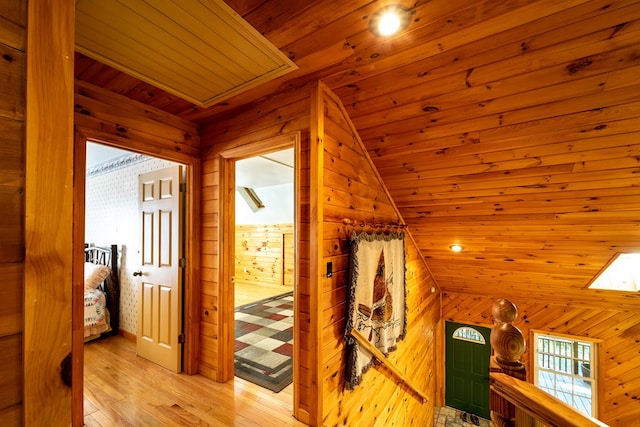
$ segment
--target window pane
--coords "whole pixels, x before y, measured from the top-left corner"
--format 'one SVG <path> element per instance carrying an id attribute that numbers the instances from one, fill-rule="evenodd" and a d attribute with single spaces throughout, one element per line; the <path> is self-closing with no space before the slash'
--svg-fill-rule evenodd
<path id="1" fill-rule="evenodd" d="M 595 390 L 593 365 L 591 358 L 593 354 L 592 348 L 593 344 L 569 339 L 536 334 L 536 345 L 535 352 L 536 370 L 535 383 L 543 390 L 588 415 L 594 415 L 593 406 L 595 402 L 594 394 Z"/>
<path id="2" fill-rule="evenodd" d="M 452 338 L 482 344 L 486 343 L 484 338 L 480 332 L 472 328 L 468 327 L 460 327 L 453 332 Z"/>

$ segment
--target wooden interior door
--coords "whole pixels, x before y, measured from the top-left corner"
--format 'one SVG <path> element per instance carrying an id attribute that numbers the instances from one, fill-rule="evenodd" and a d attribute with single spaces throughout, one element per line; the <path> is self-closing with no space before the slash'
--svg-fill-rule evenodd
<path id="1" fill-rule="evenodd" d="M 182 332 L 181 291 L 181 229 L 180 225 L 181 209 L 180 184 L 182 175 L 180 165 L 139 175 L 139 202 L 141 223 L 140 270 L 133 274 L 140 277 L 138 292 L 137 321 L 137 354 L 175 372 L 181 371 L 181 347 L 179 338 Z"/>

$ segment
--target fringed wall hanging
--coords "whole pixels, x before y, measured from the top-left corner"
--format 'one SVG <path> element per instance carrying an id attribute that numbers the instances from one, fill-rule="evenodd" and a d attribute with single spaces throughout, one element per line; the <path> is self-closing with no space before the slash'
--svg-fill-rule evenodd
<path id="1" fill-rule="evenodd" d="M 386 355 L 397 348 L 397 342 L 404 338 L 406 331 L 405 253 L 404 242 L 404 233 L 399 232 L 369 234 L 364 232 L 357 233 L 354 231 L 351 236 L 350 259 L 350 277 L 346 331 L 347 355 L 346 388 L 352 389 L 361 382 L 363 373 L 369 369 L 375 360 L 373 354 L 358 343 L 350 333 L 354 328 L 382 353 Z"/>

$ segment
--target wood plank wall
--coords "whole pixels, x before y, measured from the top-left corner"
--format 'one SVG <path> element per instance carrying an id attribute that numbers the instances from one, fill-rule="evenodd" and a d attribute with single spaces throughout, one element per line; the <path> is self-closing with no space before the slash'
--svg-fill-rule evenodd
<path id="1" fill-rule="evenodd" d="M 232 288 L 219 282 L 221 223 L 221 154 L 293 131 L 301 131 L 301 144 L 298 198 L 300 224 L 299 228 L 296 335 L 298 364 L 294 391 L 294 412 L 299 419 L 311 425 L 361 424 L 366 425 L 430 425 L 433 420 L 433 405 L 436 386 L 435 373 L 436 326 L 439 316 L 439 298 L 429 272 L 410 237 L 406 241 L 407 262 L 408 336 L 391 358 L 404 373 L 429 393 L 430 402 L 423 404 L 381 369 L 373 369 L 366 376 L 364 385 L 351 392 L 344 392 L 343 356 L 349 229 L 342 224 L 342 219 L 398 222 L 398 214 L 340 103 L 330 92 L 321 86 L 284 93 L 236 114 L 227 121 L 219 121 L 204 128 L 202 133 L 203 155 L 202 307 L 201 340 L 202 344 L 200 373 L 213 379 L 224 380 L 218 372 L 219 352 L 225 351 L 221 326 L 229 321 L 219 303 Z M 334 274 L 331 279 L 321 278 L 322 266 L 329 261 L 333 262 Z M 313 175 L 324 178 L 323 188 L 313 188 Z M 319 231 L 319 244 L 313 247 L 311 233 Z M 309 164 L 312 157 L 318 164 Z"/>
<path id="2" fill-rule="evenodd" d="M 348 275 L 349 239 L 354 227 L 343 225 L 343 219 L 377 223 L 398 223 L 399 215 L 340 101 L 321 84 L 324 155 L 323 164 L 324 186 L 319 190 L 323 206 L 323 231 L 321 252 L 323 264 L 333 262 L 334 277 L 322 279 L 320 292 L 322 339 L 321 356 L 323 426 L 348 425 L 386 426 L 393 425 L 432 425 L 435 393 L 436 345 L 435 332 L 440 313 L 439 294 L 429 272 L 412 239 L 409 230 L 405 231 L 407 306 L 407 338 L 399 343 L 397 351 L 391 353 L 389 359 L 429 397 L 429 402 L 423 404 L 412 392 L 405 388 L 383 367 L 374 367 L 364 375 L 362 384 L 352 392 L 344 390 L 345 349 L 344 341 Z"/>
<path id="3" fill-rule="evenodd" d="M 270 224 L 266 225 L 238 224 L 235 228 L 235 283 L 245 283 L 270 286 L 271 287 L 282 287 L 293 288 L 293 266 L 294 260 L 293 224 Z"/>
<path id="4" fill-rule="evenodd" d="M 165 112 L 80 80 L 75 80 L 75 123 L 85 137 L 124 149 L 187 164 L 200 157 L 200 148 L 199 127 L 195 124 Z"/>
<path id="5" fill-rule="evenodd" d="M 309 357 L 311 339 L 309 323 L 309 291 L 310 287 L 309 266 L 309 224 L 311 215 L 309 209 L 309 132 L 310 124 L 309 87 L 280 94 L 240 112 L 236 112 L 226 120 L 219 120 L 204 127 L 201 134 L 203 155 L 202 202 L 202 248 L 201 333 L 200 374 L 218 381 L 225 381 L 231 378 L 233 362 L 233 308 L 230 304 L 233 288 L 231 283 L 221 283 L 219 279 L 223 260 L 228 258 L 221 251 L 223 231 L 221 222 L 224 215 L 232 215 L 221 203 L 223 189 L 221 188 L 223 155 L 230 159 L 236 156 L 249 157 L 258 153 L 253 149 L 268 149 L 269 141 L 300 132 L 300 149 L 297 157 L 299 174 L 297 188 L 298 212 L 297 273 L 295 338 L 299 362 L 294 377 L 294 412 L 297 418 L 308 423 L 315 415 L 309 412 L 315 407 L 311 404 L 313 384 L 318 381 L 310 375 L 312 368 Z"/>
<path id="6" fill-rule="evenodd" d="M 25 142 L 25 56 L 27 9 L 27 0 L 0 3 L 0 77 L 3 83 L 0 87 L 0 203 L 3 207 L 3 213 L 0 217 L 0 308 L 0 398 L 0 425 L 7 426 L 22 425 L 23 317 L 24 230 Z"/>
<path id="7" fill-rule="evenodd" d="M 532 330 L 602 340 L 598 345 L 599 357 L 598 375 L 599 413 L 598 418 L 611 426 L 626 426 L 637 425 L 640 414 L 640 373 L 638 369 L 640 365 L 640 311 L 629 309 L 618 309 L 571 303 L 557 304 L 550 302 L 533 301 L 521 298 L 511 298 L 507 295 L 495 296 L 484 296 L 459 293 L 443 293 L 442 316 L 444 320 L 491 327 L 493 321 L 491 310 L 493 302 L 499 298 L 507 298 L 517 306 L 519 314 L 515 325 L 524 332 L 528 348 L 523 358 L 527 366 L 528 381 L 533 382 L 533 368 L 531 359 L 532 339 Z"/>

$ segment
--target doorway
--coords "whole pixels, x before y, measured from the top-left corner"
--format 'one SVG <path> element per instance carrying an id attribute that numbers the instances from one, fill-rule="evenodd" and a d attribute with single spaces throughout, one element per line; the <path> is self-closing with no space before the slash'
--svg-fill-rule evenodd
<path id="1" fill-rule="evenodd" d="M 293 236 L 294 214 L 294 167 L 293 148 L 291 148 L 236 161 L 235 224 L 235 270 L 234 274 L 235 292 L 235 306 L 241 305 L 293 291 L 294 263 L 294 245 Z"/>
<path id="2" fill-rule="evenodd" d="M 172 162 L 146 156 L 92 142 L 87 142 L 87 162 L 85 184 L 85 242 L 104 245 L 113 243 L 119 246 L 121 262 L 121 288 L 123 307 L 121 331 L 127 339 L 135 340 L 136 327 L 135 286 L 136 278 L 132 275 L 139 267 L 138 250 L 140 243 L 140 222 L 137 205 L 138 181 L 138 174 L 173 166 Z"/>
<path id="3" fill-rule="evenodd" d="M 183 179 L 182 166 L 176 163 L 87 141 L 87 162 L 85 184 L 85 241 L 93 245 L 108 246 L 115 243 L 119 249 L 119 284 L 121 315 L 111 323 L 117 328 L 112 332 L 137 343 L 137 354 L 175 372 L 179 371 L 181 366 L 181 353 L 178 340 L 182 330 L 182 318 L 180 308 L 182 277 L 179 261 L 182 255 L 181 220 L 184 216 L 180 209 L 180 183 Z M 159 307 L 168 312 L 161 316 L 152 312 Z"/>
<path id="4" fill-rule="evenodd" d="M 489 365 L 491 353 L 490 337 L 491 329 L 484 327 L 467 325 L 453 322 L 446 322 L 445 328 L 446 366 L 446 375 L 445 398 L 446 405 L 478 416 L 485 419 L 490 419 L 489 384 Z"/>
<path id="5" fill-rule="evenodd" d="M 186 265 L 183 269 L 183 316 L 182 372 L 189 374 L 196 374 L 198 370 L 198 349 L 197 342 L 199 334 L 198 327 L 199 287 L 199 266 L 200 244 L 199 239 L 187 239 L 184 244 L 184 257 Z M 200 229 L 200 192 L 196 191 L 200 186 L 201 179 L 200 170 L 200 159 L 179 153 L 170 153 L 162 159 L 155 156 L 154 162 L 176 162 L 184 165 L 184 175 L 186 183 L 183 195 L 185 201 L 184 218 L 184 232 L 188 235 L 195 235 L 195 231 Z M 74 248 L 83 248 L 85 241 L 85 226 L 88 221 L 85 196 L 87 161 L 86 152 L 89 139 L 78 131 L 75 143 L 75 170 L 80 171 L 74 185 L 74 206 L 75 216 L 74 227 L 75 231 Z M 145 143 L 136 144 L 131 141 L 121 141 L 106 134 L 98 138 L 90 138 L 102 147 L 107 146 L 124 150 L 135 156 L 158 155 L 148 151 Z M 72 385 L 73 401 L 73 420 L 83 420 L 83 381 L 74 381 Z M 74 342 L 73 355 L 80 362 L 74 365 L 73 378 L 84 378 L 83 362 L 84 346 L 81 339 Z M 125 221 L 119 221 L 118 234 L 128 233 L 139 238 L 139 233 L 128 228 L 131 224 Z M 137 177 L 133 177 L 125 188 L 116 188 L 120 192 L 137 190 Z M 74 249 L 74 267 L 84 262 L 83 251 Z M 82 322 L 82 305 L 73 305 L 74 318 Z M 77 301 L 82 298 L 80 290 L 80 296 L 74 295 Z M 131 273 L 135 265 L 131 264 Z M 125 264 L 127 259 L 123 257 Z M 132 274 L 126 276 L 132 278 Z M 125 323 L 122 327 L 127 328 Z"/>
<path id="6" fill-rule="evenodd" d="M 240 300 L 240 294 L 236 303 L 236 287 L 239 291 L 242 286 L 235 284 L 236 278 L 236 204 L 245 204 L 245 209 L 250 209 L 244 197 L 252 197 L 251 193 L 237 196 L 236 169 L 242 169 L 242 160 L 263 156 L 277 156 L 272 153 L 286 150 L 293 155 L 293 166 L 290 159 L 283 163 L 288 163 L 286 168 L 293 173 L 293 204 L 291 209 L 293 216 L 293 233 L 283 233 L 283 245 L 290 247 L 278 262 L 290 263 L 290 274 L 286 273 L 287 267 L 280 267 L 285 272 L 284 281 L 292 291 L 291 296 L 293 300 L 293 313 L 297 313 L 297 278 L 299 272 L 293 268 L 298 265 L 298 256 L 297 252 L 299 211 L 297 198 L 299 182 L 299 151 L 300 137 L 299 132 L 272 138 L 268 140 L 259 141 L 230 149 L 220 153 L 221 159 L 220 169 L 221 205 L 226 208 L 220 211 L 221 230 L 223 243 L 220 248 L 220 294 L 225 297 L 219 301 L 221 322 L 228 326 L 223 332 L 224 336 L 219 366 L 220 380 L 225 381 L 235 377 L 235 309 Z M 293 386 L 286 388 L 281 394 L 287 393 L 287 401 L 294 407 L 296 400 L 296 378 L 298 378 L 297 358 L 299 343 L 294 339 L 292 349 Z M 280 294 L 286 286 L 282 286 L 282 275 L 274 275 L 276 293 Z M 241 266 L 239 270 L 240 275 L 251 273 L 249 266 Z M 299 325 L 297 317 L 293 315 L 293 338 Z M 259 161 L 274 163 L 273 158 L 269 160 L 263 158 Z M 263 168 L 252 168 L 251 172 L 259 172 Z M 277 200 L 271 204 L 283 204 Z M 240 187 L 251 188 L 248 184 Z M 262 200 L 254 200 L 259 205 Z M 245 267 L 248 271 L 244 272 Z"/>
<path id="7" fill-rule="evenodd" d="M 292 381 L 294 279 L 295 275 L 294 216 L 295 209 L 294 172 L 294 148 L 289 148 L 235 161 L 235 210 L 234 247 L 234 375 L 276 393 L 286 392 Z"/>

